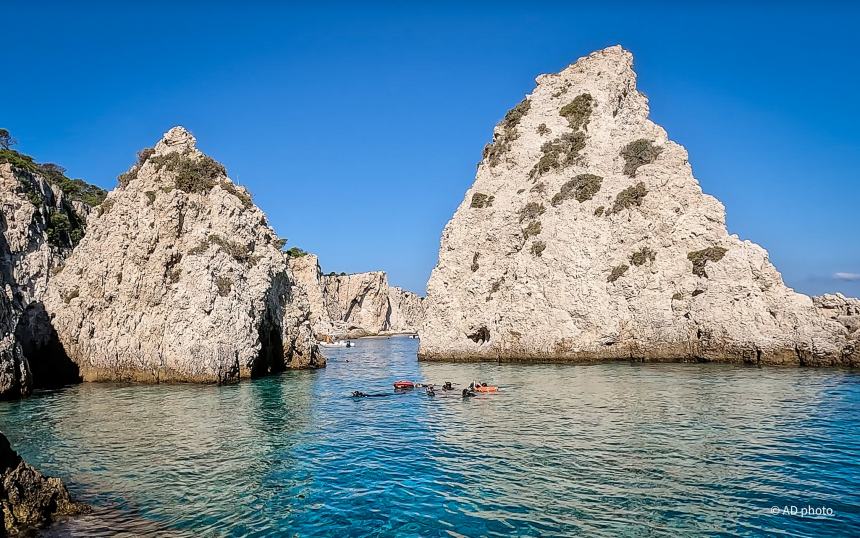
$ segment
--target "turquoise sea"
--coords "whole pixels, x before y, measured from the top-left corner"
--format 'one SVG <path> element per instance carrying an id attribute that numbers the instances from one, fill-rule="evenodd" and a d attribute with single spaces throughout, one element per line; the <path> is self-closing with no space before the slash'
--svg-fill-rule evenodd
<path id="1" fill-rule="evenodd" d="M 0 427 L 27 460 L 47 473 L 63 477 L 75 495 L 95 506 L 93 514 L 52 527 L 47 536 L 349 536 L 860 536 L 860 372 L 846 370 L 757 368 L 696 364 L 503 365 L 417 363 L 417 339 L 361 339 L 354 348 L 329 349 L 326 370 L 293 372 L 229 386 L 150 386 L 83 384 L 0 405 Z M 463 400 L 459 391 L 428 396 L 422 391 L 393 395 L 392 382 L 402 378 L 435 383 L 480 380 L 501 386 L 502 392 Z M 371 398 L 350 398 L 353 390 L 390 395 Z"/>

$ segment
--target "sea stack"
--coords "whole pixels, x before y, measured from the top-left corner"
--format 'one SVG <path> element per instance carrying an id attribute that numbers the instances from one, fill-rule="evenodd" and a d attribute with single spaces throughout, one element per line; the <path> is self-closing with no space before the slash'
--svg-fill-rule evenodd
<path id="1" fill-rule="evenodd" d="M 727 233 L 723 204 L 702 191 L 691 170 L 686 149 L 668 139 L 666 131 L 648 119 L 648 99 L 637 90 L 632 54 L 616 45 L 584 57 L 557 74 L 539 76 L 535 90 L 509 112 L 495 130 L 492 144 L 486 148 L 474 183 L 442 234 L 438 263 L 429 281 L 419 355 L 423 360 L 582 361 L 621 359 L 655 361 L 711 361 L 759 364 L 814 365 L 860 365 L 860 347 L 844 325 L 819 313 L 811 298 L 788 289 L 762 247 Z"/>
<path id="2" fill-rule="evenodd" d="M 223 166 L 199 151 L 194 137 L 182 127 L 174 127 L 153 147 L 139 152 L 137 164 L 119 178 L 119 184 L 91 216 L 87 234 L 51 282 L 46 303 L 63 349 L 79 368 L 83 380 L 124 380 L 148 382 L 223 382 L 280 371 L 287 367 L 315 367 L 325 364 L 317 352 L 306 352 L 298 362 L 291 354 L 297 349 L 316 350 L 312 340 L 296 345 L 295 339 L 311 337 L 290 324 L 302 322 L 296 313 L 281 242 L 246 190 L 230 181 Z"/>

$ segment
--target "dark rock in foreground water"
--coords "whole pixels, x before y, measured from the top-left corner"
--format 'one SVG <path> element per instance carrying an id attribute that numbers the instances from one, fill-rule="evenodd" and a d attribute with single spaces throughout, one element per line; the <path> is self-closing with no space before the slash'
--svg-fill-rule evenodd
<path id="1" fill-rule="evenodd" d="M 0 432 L 0 523 L 0 536 L 16 535 L 28 530 L 45 526 L 58 518 L 83 513 L 89 510 L 87 506 L 73 501 L 68 491 L 59 478 L 46 477 L 25 462 L 11 447 L 7 438 Z"/>

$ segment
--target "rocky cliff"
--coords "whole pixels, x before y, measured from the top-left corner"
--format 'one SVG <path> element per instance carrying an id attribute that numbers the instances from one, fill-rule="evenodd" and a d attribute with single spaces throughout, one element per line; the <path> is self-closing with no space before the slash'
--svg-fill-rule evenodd
<path id="1" fill-rule="evenodd" d="M 291 324 L 301 322 L 280 242 L 247 191 L 230 180 L 223 166 L 197 150 L 194 136 L 179 126 L 166 133 L 156 146 L 139 152 L 137 164 L 119 178 L 119 185 L 90 217 L 88 232 L 50 284 L 45 301 L 64 352 L 76 363 L 84 380 L 129 380 L 149 382 L 222 382 L 279 371 L 287 367 L 314 367 L 324 364 L 311 341 L 295 342 L 309 336 Z"/>
<path id="2" fill-rule="evenodd" d="M 54 336 L 42 302 L 51 277 L 84 234 L 90 204 L 98 204 L 106 194 L 100 188 L 66 177 L 62 168 L 51 164 L 41 165 L 15 150 L 0 150 L 0 399 L 26 396 L 35 385 L 50 386 L 73 381 L 78 377 L 73 366 L 60 354 L 52 352 L 49 344 Z"/>
<path id="3" fill-rule="evenodd" d="M 419 355 L 422 359 L 557 360 L 635 359 L 817 365 L 860 364 L 860 346 L 850 340 L 845 327 L 819 314 L 810 298 L 788 289 L 760 246 L 727 233 L 723 205 L 703 192 L 691 171 L 686 150 L 668 139 L 666 132 L 648 119 L 648 99 L 637 90 L 631 54 L 617 46 L 590 54 L 557 74 L 539 76 L 536 89 L 508 113 L 495 130 L 470 190 L 443 232 L 438 262 L 430 279 Z"/>
<path id="4" fill-rule="evenodd" d="M 20 456 L 12 449 L 5 435 L 0 432 L 0 535 L 23 535 L 48 524 L 59 517 L 75 515 L 87 511 L 87 507 L 72 500 L 67 489 L 58 478 L 48 478 L 22 460 Z"/>
<path id="5" fill-rule="evenodd" d="M 841 294 L 837 293 L 835 294 L 827 294 L 812 298 L 815 306 L 821 314 L 827 318 L 838 322 L 844 326 L 853 339 L 860 340 L 860 299 L 846 297 Z"/>
<path id="6" fill-rule="evenodd" d="M 309 300 L 313 330 L 319 340 L 326 341 L 342 338 L 354 338 L 364 336 L 416 331 L 423 314 L 422 298 L 411 292 L 389 285 L 386 273 L 380 271 L 350 274 L 322 274 L 317 257 L 311 254 L 307 254 L 289 259 L 290 272 L 303 289 Z"/>

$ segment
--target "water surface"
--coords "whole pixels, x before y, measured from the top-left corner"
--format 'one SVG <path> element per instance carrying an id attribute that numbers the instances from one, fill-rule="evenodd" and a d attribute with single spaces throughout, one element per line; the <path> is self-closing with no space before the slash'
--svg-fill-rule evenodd
<path id="1" fill-rule="evenodd" d="M 51 536 L 145 535 L 210 536 L 673 536 L 848 536 L 860 533 L 860 374 L 844 370 L 749 368 L 715 365 L 628 364 L 564 365 L 428 364 L 415 361 L 416 339 L 361 339 L 355 348 L 327 350 L 329 368 L 315 372 L 294 372 L 230 386 L 149 386 L 85 384 L 0 405 L 0 427 L 23 457 L 46 472 L 63 477 L 77 496 L 97 507 L 93 514 L 52 528 Z M 391 393 L 392 381 L 402 378 L 432 382 L 481 380 L 502 386 L 502 393 L 463 400 L 458 391 L 429 397 L 421 391 L 375 398 L 353 399 L 351 391 Z M 801 517 L 801 507 L 828 509 L 832 515 Z"/>

